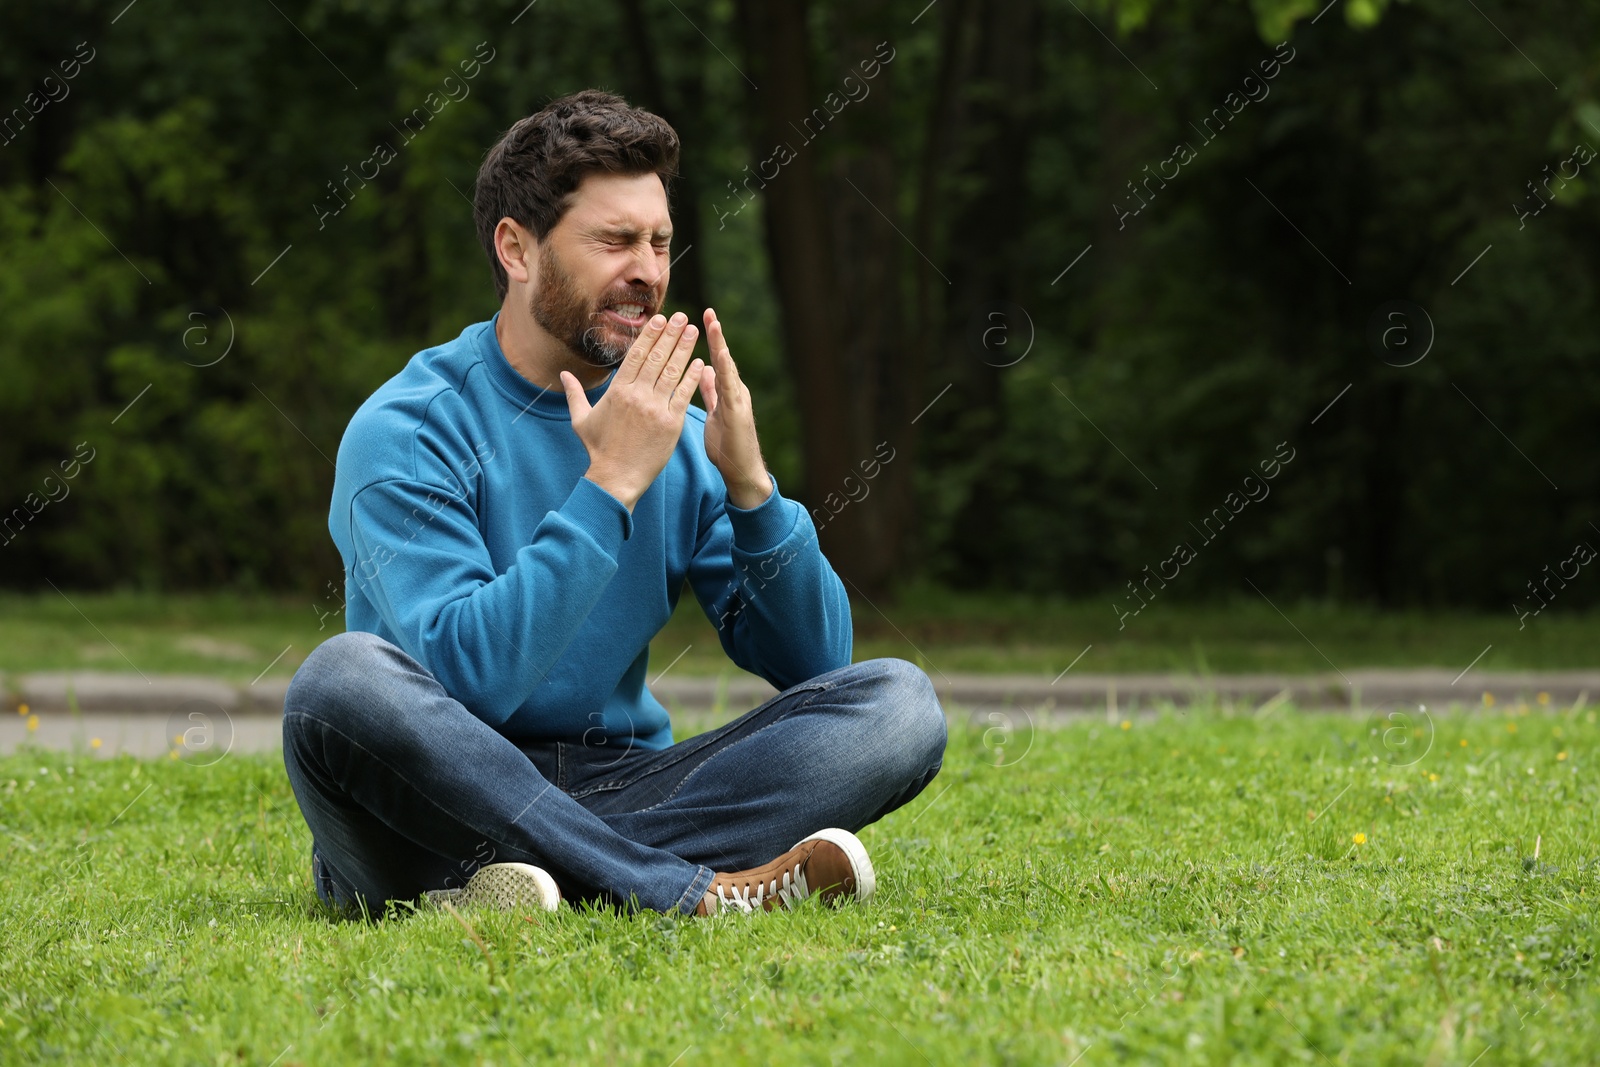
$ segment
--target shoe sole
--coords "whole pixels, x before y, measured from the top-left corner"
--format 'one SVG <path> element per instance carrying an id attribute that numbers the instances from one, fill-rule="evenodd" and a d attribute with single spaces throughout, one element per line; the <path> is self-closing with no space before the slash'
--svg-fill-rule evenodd
<path id="1" fill-rule="evenodd" d="M 854 900 L 864 903 L 875 894 L 876 884 L 875 869 L 862 842 L 852 833 L 839 828 L 827 828 L 812 834 L 798 843 L 795 848 L 809 840 L 823 840 L 838 846 L 845 854 L 850 863 L 855 884 Z"/>
<path id="2" fill-rule="evenodd" d="M 487 865 L 479 869 L 451 902 L 458 907 L 490 907 L 504 911 L 515 911 L 531 906 L 547 911 L 557 911 L 561 898 L 559 889 L 551 876 L 541 868 L 529 864 L 509 862 Z"/>

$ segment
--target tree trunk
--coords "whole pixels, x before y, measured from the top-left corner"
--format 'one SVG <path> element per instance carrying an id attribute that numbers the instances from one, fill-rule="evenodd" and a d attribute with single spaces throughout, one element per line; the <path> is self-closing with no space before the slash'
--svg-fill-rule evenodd
<path id="1" fill-rule="evenodd" d="M 930 455 L 941 469 L 975 471 L 951 533 L 958 557 L 981 560 L 980 570 L 993 570 L 985 556 L 997 549 L 991 522 L 1007 490 L 983 473 L 993 461 L 981 457 L 999 438 L 1004 419 L 1003 378 L 1012 360 L 1022 358 L 1035 323 L 1009 309 L 1020 305 L 1023 291 L 1039 288 L 1021 275 L 1019 248 L 1029 218 L 1027 172 L 1033 135 L 1036 50 L 1041 28 L 1036 0 L 976 0 L 949 5 L 943 30 L 942 76 L 949 80 L 930 114 L 918 230 L 927 244 L 936 244 L 937 219 L 948 217 L 945 280 L 919 263 L 919 320 L 928 326 L 921 348 L 936 354 L 931 390 L 951 389 L 928 417 Z M 952 204 L 943 192 L 952 186 L 980 190 Z M 987 339 L 983 346 L 974 345 L 974 335 Z M 954 182 L 940 179 L 954 171 Z"/>
<path id="2" fill-rule="evenodd" d="M 893 60 L 868 81 L 857 65 L 874 59 L 879 42 L 889 41 L 887 4 L 872 2 L 836 9 L 827 62 L 813 60 L 806 4 L 800 0 L 740 0 L 739 14 L 751 76 L 761 88 L 752 95 L 752 173 L 766 179 L 773 158 L 788 161 L 764 185 L 765 224 L 788 361 L 800 406 L 804 479 L 797 497 L 811 510 L 829 559 L 857 594 L 876 597 L 890 590 L 911 518 L 911 479 L 915 450 L 910 421 L 920 394 L 920 367 L 904 335 L 900 270 L 904 241 L 890 220 L 897 218 L 896 171 L 891 153 Z M 842 81 L 850 73 L 870 91 L 850 101 Z M 816 85 L 811 76 L 814 63 L 826 73 Z"/>

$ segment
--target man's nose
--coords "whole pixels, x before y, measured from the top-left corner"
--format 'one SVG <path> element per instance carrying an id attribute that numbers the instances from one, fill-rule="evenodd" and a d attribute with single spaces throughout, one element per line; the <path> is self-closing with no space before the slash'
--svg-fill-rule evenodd
<path id="1" fill-rule="evenodd" d="M 628 284 L 645 287 L 654 291 L 658 289 L 658 284 L 664 279 L 668 266 L 658 265 L 654 247 L 646 244 L 642 248 L 636 251 L 630 262 L 626 277 Z"/>

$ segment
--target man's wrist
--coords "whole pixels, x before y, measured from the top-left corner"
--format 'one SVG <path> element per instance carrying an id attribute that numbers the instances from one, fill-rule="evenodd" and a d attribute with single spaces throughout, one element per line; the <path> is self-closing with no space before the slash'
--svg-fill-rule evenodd
<path id="1" fill-rule="evenodd" d="M 769 500 L 775 487 L 769 475 L 764 471 L 758 481 L 747 485 L 729 485 L 727 490 L 729 504 L 741 510 L 752 510 Z"/>
<path id="2" fill-rule="evenodd" d="M 588 479 L 621 503 L 631 513 L 641 494 L 630 492 L 622 488 L 620 480 L 601 471 L 591 465 L 585 473 L 584 477 Z"/>

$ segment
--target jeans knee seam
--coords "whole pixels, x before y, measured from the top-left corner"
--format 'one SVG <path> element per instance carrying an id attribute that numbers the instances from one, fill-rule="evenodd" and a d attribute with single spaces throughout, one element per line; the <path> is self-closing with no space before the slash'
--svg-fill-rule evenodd
<path id="1" fill-rule="evenodd" d="M 655 774 L 673 767 L 696 754 L 698 749 L 684 753 L 680 758 L 646 771 L 642 771 L 631 777 L 610 780 L 589 784 L 581 791 L 571 794 L 575 797 L 584 797 L 596 792 L 628 788 Z M 793 712 L 809 706 L 818 694 L 833 688 L 831 684 L 821 684 L 808 689 L 797 687 L 796 697 L 805 694 L 807 698 L 787 708 L 782 715 L 747 736 L 754 736 Z M 778 694 L 763 704 L 744 714 L 741 719 L 770 709 L 783 694 Z M 691 745 L 695 738 L 682 743 Z"/>
<path id="2" fill-rule="evenodd" d="M 805 710 L 813 702 L 814 696 L 786 711 L 783 715 L 710 755 L 683 778 L 669 795 L 646 808 L 638 809 L 637 814 L 650 812 L 672 802 L 688 782 L 715 759 L 758 737 L 762 733 L 778 725 L 793 713 Z M 827 688 L 818 688 L 815 693 L 827 692 Z"/>

